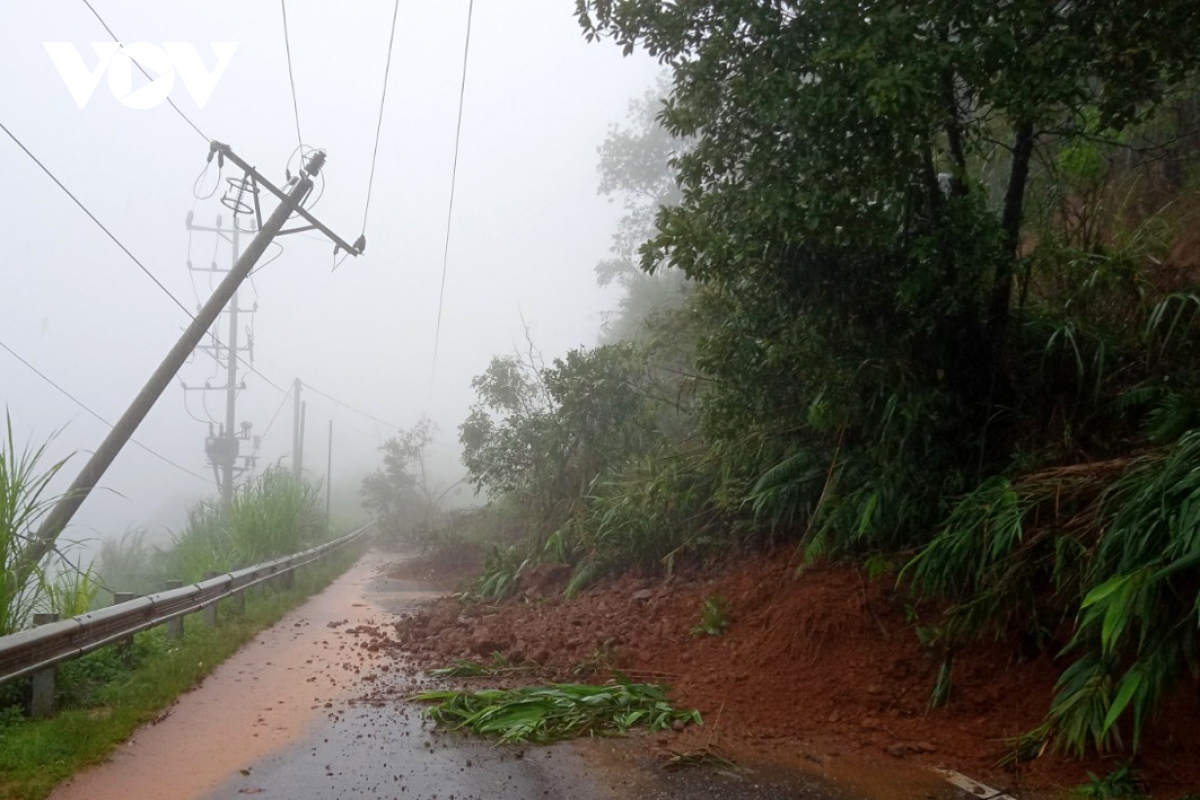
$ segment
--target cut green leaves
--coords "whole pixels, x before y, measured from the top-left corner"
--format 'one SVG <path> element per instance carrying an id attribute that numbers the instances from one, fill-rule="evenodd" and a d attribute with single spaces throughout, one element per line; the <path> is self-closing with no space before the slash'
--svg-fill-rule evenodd
<path id="1" fill-rule="evenodd" d="M 678 722 L 702 724 L 697 710 L 678 710 L 669 701 L 664 687 L 637 683 L 620 678 L 615 682 L 600 686 L 581 684 L 560 684 L 474 691 L 448 690 L 420 692 L 409 699 L 434 705 L 424 713 L 449 730 L 462 730 L 486 736 L 498 737 L 501 742 L 522 742 L 545 743 L 584 736 L 619 735 L 634 727 L 662 730 Z"/>

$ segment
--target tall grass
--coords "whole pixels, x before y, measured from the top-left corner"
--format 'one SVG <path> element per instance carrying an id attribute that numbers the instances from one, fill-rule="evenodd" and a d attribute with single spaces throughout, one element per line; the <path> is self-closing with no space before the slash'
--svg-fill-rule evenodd
<path id="1" fill-rule="evenodd" d="M 7 635 L 25 627 L 42 598 L 46 584 L 43 564 L 31 563 L 29 556 L 33 533 L 39 521 L 57 499 L 49 493 L 49 486 L 65 463 L 65 459 L 44 466 L 47 459 L 46 445 L 17 447 L 14 437 L 11 420 L 6 413 L 4 436 L 0 440 L 0 635 Z"/>
<path id="2" fill-rule="evenodd" d="M 207 571 L 225 572 L 265 560 L 295 553 L 317 544 L 329 534 L 319 487 L 296 480 L 288 471 L 278 467 L 271 467 L 240 487 L 228 509 L 215 500 L 201 501 L 189 511 L 187 523 L 183 530 L 172 537 L 172 546 L 165 556 L 165 573 L 170 577 L 187 581 L 201 580 Z"/>
<path id="3" fill-rule="evenodd" d="M 147 541 L 148 531 L 144 528 L 130 528 L 119 538 L 109 538 L 102 541 L 95 571 L 98 581 L 108 590 L 147 594 L 161 589 L 164 578 L 169 577 L 163 574 L 163 553 Z"/>
<path id="4" fill-rule="evenodd" d="M 920 591 L 953 599 L 942 629 L 953 640 L 1020 625 L 1049 631 L 1073 625 L 1072 638 L 1062 654 L 1076 659 L 1062 674 L 1045 722 L 1024 738 L 1034 752 L 1047 743 L 1077 754 L 1090 747 L 1103 751 L 1129 744 L 1136 750 L 1149 717 L 1179 681 L 1200 668 L 1200 430 L 1192 430 L 1173 444 L 1136 457 L 1053 469 L 1012 481 L 992 477 L 958 503 L 933 541 L 906 568 Z"/>
<path id="5" fill-rule="evenodd" d="M 1082 655 L 1060 678 L 1061 691 L 1050 709 L 1051 729 L 1075 749 L 1080 749 L 1085 735 L 1101 749 L 1112 739 L 1119 742 L 1117 722 L 1131 716 L 1130 729 L 1135 750 L 1146 720 L 1180 678 L 1200 668 L 1200 430 L 1194 430 L 1164 452 L 1139 458 L 1110 488 L 1102 510 L 1109 523 L 1089 565 L 1087 594 L 1080 605 L 1081 620 L 1069 650 Z M 1076 680 L 1082 685 L 1109 684 L 1112 693 L 1093 710 L 1073 702 Z"/>
<path id="6" fill-rule="evenodd" d="M 57 614 L 61 619 L 84 614 L 93 608 L 101 590 L 101 586 L 98 575 L 92 565 L 81 565 L 72 562 L 64 556 L 59 559 L 54 575 L 43 578 L 43 605 L 48 611 Z"/>

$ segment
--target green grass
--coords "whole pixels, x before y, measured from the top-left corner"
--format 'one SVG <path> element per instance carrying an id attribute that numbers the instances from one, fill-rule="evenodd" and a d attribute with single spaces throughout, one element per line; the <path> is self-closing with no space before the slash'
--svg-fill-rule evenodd
<path id="1" fill-rule="evenodd" d="M 690 634 L 694 636 L 704 635 L 715 636 L 721 636 L 728 627 L 729 623 L 728 613 L 729 609 L 729 602 L 722 597 L 713 595 L 703 601 L 701 608 L 701 618 L 699 623 L 690 630 Z"/>
<path id="2" fill-rule="evenodd" d="M 10 710 L 0 710 L 0 797 L 16 800 L 41 800 L 60 782 L 83 767 L 103 761 L 110 751 L 141 725 L 153 719 L 179 695 L 189 690 L 258 632 L 274 624 L 287 612 L 321 589 L 353 563 L 360 551 L 353 546 L 298 574 L 292 589 L 248 596 L 244 613 L 223 613 L 217 629 L 206 628 L 197 614 L 186 618 L 184 639 L 172 642 L 159 629 L 138 634 L 127 654 L 110 647 L 60 667 L 59 697 L 63 710 L 52 718 L 41 720 L 24 719 Z M 25 689 L 18 684 L 0 690 L 0 701 L 18 699 Z"/>
<path id="3" fill-rule="evenodd" d="M 61 460 L 47 465 L 47 443 L 37 446 L 30 444 L 17 447 L 11 420 L 6 413 L 4 427 L 0 434 L 0 635 L 12 634 L 25 627 L 38 607 L 49 583 L 44 559 L 35 557 L 34 533 L 44 516 L 58 499 L 49 488 L 67 460 Z"/>
<path id="4" fill-rule="evenodd" d="M 296 480 L 283 468 L 271 467 L 239 487 L 230 507 L 226 508 L 217 500 L 201 501 L 190 509 L 186 526 L 173 537 L 171 548 L 165 553 L 163 575 L 191 582 L 201 580 L 209 571 L 221 573 L 302 551 L 330 537 L 318 487 Z"/>

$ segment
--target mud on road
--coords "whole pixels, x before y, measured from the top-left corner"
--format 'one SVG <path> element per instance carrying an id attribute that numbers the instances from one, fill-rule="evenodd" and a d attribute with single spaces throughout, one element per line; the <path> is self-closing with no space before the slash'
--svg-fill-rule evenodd
<path id="1" fill-rule="evenodd" d="M 1024 655 L 1017 643 L 988 639 L 963 645 L 955 654 L 949 702 L 930 710 L 928 700 L 942 661 L 940 650 L 921 644 L 914 625 L 936 623 L 939 609 L 916 603 L 893 573 L 873 576 L 854 564 L 817 563 L 797 573 L 795 548 L 783 547 L 773 553 L 742 552 L 709 564 L 680 565 L 672 575 L 627 575 L 607 580 L 564 602 L 560 595 L 571 573 L 566 565 L 542 564 L 523 572 L 513 598 L 494 603 L 466 604 L 448 596 L 403 619 L 395 631 L 405 654 L 426 666 L 444 666 L 460 656 L 486 661 L 495 651 L 512 663 L 535 662 L 544 674 L 569 676 L 591 667 L 601 676 L 612 666 L 638 678 L 661 678 L 671 685 L 676 703 L 699 709 L 707 722 L 659 746 L 652 739 L 647 746 L 662 752 L 703 749 L 717 728 L 721 746 L 740 763 L 779 763 L 829 776 L 866 794 L 921 798 L 926 789 L 896 782 L 899 776 L 940 768 L 955 770 L 1022 797 L 1054 796 L 1088 781 L 1087 770 L 1102 777 L 1119 766 L 1121 755 L 1076 759 L 1049 750 L 1032 762 L 1007 762 L 1012 738 L 1039 725 L 1049 707 L 1066 659 L 1055 659 L 1065 640 Z M 1138 775 L 1156 797 L 1173 798 L 1200 790 L 1200 697 L 1192 686 L 1182 685 L 1149 725 L 1138 754 Z M 719 636 L 695 635 L 705 601 L 723 599 L 729 627 Z M 405 564 L 396 575 L 421 572 L 420 562 Z"/>
<path id="2" fill-rule="evenodd" d="M 299 800 L 372 797 L 420 800 L 523 800 L 566 798 L 573 800 L 625 800 L 629 798 L 716 800 L 807 798 L 814 800 L 853 800 L 862 796 L 828 779 L 796 772 L 744 766 L 721 771 L 694 769 L 668 774 L 652 753 L 667 735 L 578 741 L 543 747 L 497 746 L 492 742 L 436 731 L 405 698 L 423 684 L 415 666 L 402 656 L 394 637 L 394 622 L 437 594 L 421 583 L 385 577 L 396 556 L 372 552 L 324 591 L 261 634 L 150 725 L 140 730 L 104 764 L 83 772 L 53 792 L 52 800 L 238 800 L 247 796 Z M 928 789 L 904 797 L 952 796 L 931 780 Z"/>

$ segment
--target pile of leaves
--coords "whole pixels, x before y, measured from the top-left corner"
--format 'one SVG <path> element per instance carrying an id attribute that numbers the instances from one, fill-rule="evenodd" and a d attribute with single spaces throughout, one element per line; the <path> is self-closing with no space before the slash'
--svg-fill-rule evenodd
<path id="1" fill-rule="evenodd" d="M 559 684 L 502 689 L 425 691 L 412 696 L 413 701 L 435 704 L 425 712 L 427 716 L 452 730 L 463 730 L 486 736 L 494 736 L 507 743 L 521 742 L 546 743 L 583 736 L 620 735 L 635 727 L 661 730 L 677 724 L 702 723 L 698 710 L 677 710 L 667 698 L 665 687 L 632 682 L 619 675 L 616 680 L 605 685 Z"/>

